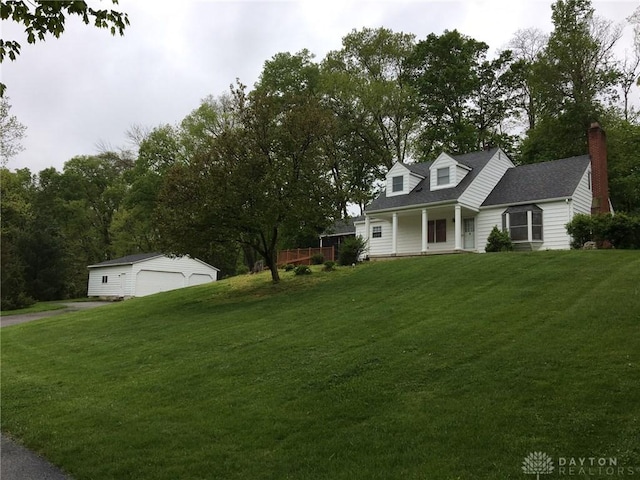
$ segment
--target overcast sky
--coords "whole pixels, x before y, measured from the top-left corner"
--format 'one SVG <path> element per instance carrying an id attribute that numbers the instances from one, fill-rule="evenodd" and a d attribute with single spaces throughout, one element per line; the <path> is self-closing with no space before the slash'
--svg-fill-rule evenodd
<path id="1" fill-rule="evenodd" d="M 396 32 L 414 33 L 419 41 L 428 35 L 454 29 L 489 44 L 492 51 L 504 47 L 517 29 L 535 27 L 551 32 L 551 1 L 538 0 L 392 1 L 311 0 L 307 1 L 121 0 L 117 9 L 128 13 L 130 24 L 123 37 L 112 37 L 106 30 L 84 25 L 78 17 L 68 18 L 63 36 L 32 45 L 27 44 L 24 34 L 13 22 L 2 22 L 2 38 L 17 40 L 22 44 L 22 53 L 15 62 L 6 61 L 0 66 L 13 114 L 27 127 L 27 137 L 23 143 L 26 150 L 9 162 L 10 169 L 29 167 L 33 173 L 52 166 L 62 171 L 64 162 L 77 155 L 95 155 L 99 142 L 116 148 L 127 146 L 126 132 L 133 124 L 151 128 L 163 124 L 177 124 L 207 96 L 222 94 L 236 78 L 251 87 L 257 79 L 265 62 L 278 52 L 297 52 L 306 47 L 320 60 L 331 50 L 340 49 L 342 37 L 354 29 L 385 26 Z M 597 15 L 623 23 L 639 4 L 637 0 L 593 2 Z M 632 29 L 628 26 L 619 50 L 630 49 Z M 110 2 L 102 1 L 97 7 L 110 8 Z"/>

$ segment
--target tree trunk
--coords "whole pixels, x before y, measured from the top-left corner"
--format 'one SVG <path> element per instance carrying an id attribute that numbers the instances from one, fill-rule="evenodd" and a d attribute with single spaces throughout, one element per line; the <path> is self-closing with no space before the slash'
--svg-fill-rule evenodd
<path id="1" fill-rule="evenodd" d="M 275 283 L 279 283 L 280 280 L 278 268 L 276 264 L 273 260 L 271 260 L 268 265 L 271 272 L 272 278 L 272 282 Z"/>

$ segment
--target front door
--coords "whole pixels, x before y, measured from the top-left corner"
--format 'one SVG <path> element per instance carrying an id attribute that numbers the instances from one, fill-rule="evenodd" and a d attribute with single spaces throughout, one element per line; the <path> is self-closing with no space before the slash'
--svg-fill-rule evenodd
<path id="1" fill-rule="evenodd" d="M 463 241 L 464 249 L 469 250 L 475 249 L 475 218 L 464 218 L 464 224 Z"/>

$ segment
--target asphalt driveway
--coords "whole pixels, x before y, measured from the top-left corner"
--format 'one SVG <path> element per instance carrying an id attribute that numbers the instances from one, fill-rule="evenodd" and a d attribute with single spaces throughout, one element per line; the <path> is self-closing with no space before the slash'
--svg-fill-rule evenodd
<path id="1" fill-rule="evenodd" d="M 55 316 L 62 314 L 89 309 L 109 304 L 111 302 L 88 301 L 90 302 L 70 302 L 64 303 L 65 308 L 56 310 L 32 313 L 4 316 L 0 317 L 0 327 L 5 327 L 13 325 Z"/>

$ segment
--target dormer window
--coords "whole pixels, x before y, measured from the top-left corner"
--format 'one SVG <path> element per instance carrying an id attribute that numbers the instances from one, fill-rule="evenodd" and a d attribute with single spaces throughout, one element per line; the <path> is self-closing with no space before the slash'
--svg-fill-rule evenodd
<path id="1" fill-rule="evenodd" d="M 444 168 L 438 168 L 437 171 L 437 185 L 439 186 L 448 185 L 450 182 L 450 170 L 449 166 Z"/>
<path id="2" fill-rule="evenodd" d="M 392 179 L 392 192 L 399 192 L 403 191 L 403 181 L 404 177 L 402 176 L 394 176 Z"/>

